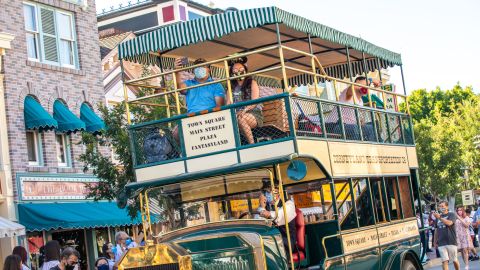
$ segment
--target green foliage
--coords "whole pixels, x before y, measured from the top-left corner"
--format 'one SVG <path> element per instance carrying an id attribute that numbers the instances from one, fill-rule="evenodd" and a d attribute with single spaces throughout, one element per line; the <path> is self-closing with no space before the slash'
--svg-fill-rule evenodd
<path id="1" fill-rule="evenodd" d="M 85 164 L 85 170 L 90 170 L 99 180 L 99 184 L 88 186 L 89 190 L 87 197 L 97 200 L 115 200 L 121 197 L 125 197 L 124 191 L 125 185 L 135 181 L 132 156 L 130 145 L 126 115 L 126 107 L 124 101 L 116 106 L 109 108 L 102 104 L 98 107 L 102 117 L 108 129 L 98 136 L 87 133 L 83 133 L 81 142 L 85 147 L 85 153 L 80 156 L 80 160 Z M 132 105 L 129 106 L 132 123 L 140 123 L 159 119 L 167 117 L 167 106 L 154 106 Z M 129 212 L 132 217 L 135 217 L 140 209 L 138 200 L 134 198 L 129 206 Z M 136 96 L 139 97 L 156 93 L 157 89 L 147 88 L 140 88 Z M 165 105 L 165 96 L 148 99 L 149 103 L 161 104 Z M 115 164 L 111 159 L 111 153 L 102 153 L 102 151 L 98 151 L 99 146 L 111 149 L 117 161 Z M 142 76 L 148 76 L 150 72 L 148 67 L 143 67 Z M 175 98 L 170 95 L 169 99 L 170 105 L 174 105 Z M 170 109 L 170 116 L 174 115 L 175 109 Z M 171 90 L 171 85 L 167 84 L 166 90 Z M 170 203 L 168 202 L 160 199 L 160 203 Z"/>
<path id="2" fill-rule="evenodd" d="M 462 88 L 458 83 L 452 90 L 443 91 L 438 88 L 430 92 L 423 89 L 412 92 L 409 98 L 410 111 L 414 124 L 418 157 L 423 190 L 435 196 L 445 197 L 450 196 L 463 189 L 475 187 L 480 175 L 478 168 L 479 162 L 478 153 L 474 143 L 474 138 L 479 132 L 480 109 L 478 96 L 474 94 L 471 87 Z M 465 170 L 470 171 L 468 179 L 464 179 Z"/>

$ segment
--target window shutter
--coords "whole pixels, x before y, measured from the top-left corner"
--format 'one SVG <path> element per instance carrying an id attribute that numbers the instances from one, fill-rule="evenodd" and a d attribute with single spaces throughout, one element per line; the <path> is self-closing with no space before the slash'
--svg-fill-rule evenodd
<path id="1" fill-rule="evenodd" d="M 54 62 L 58 62 L 58 50 L 56 33 L 55 22 L 55 11 L 43 8 L 40 8 L 41 22 L 42 48 L 43 46 L 44 60 Z"/>

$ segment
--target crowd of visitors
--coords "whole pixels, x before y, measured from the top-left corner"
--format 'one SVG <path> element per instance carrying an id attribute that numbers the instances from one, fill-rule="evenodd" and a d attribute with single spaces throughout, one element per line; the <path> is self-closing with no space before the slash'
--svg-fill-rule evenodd
<path id="1" fill-rule="evenodd" d="M 98 270 L 112 270 L 117 269 L 117 265 L 127 250 L 133 247 L 144 245 L 143 232 L 140 232 L 134 241 L 125 231 L 118 231 L 115 236 L 115 245 L 111 243 L 105 243 L 102 248 L 102 255 L 95 260 L 94 267 Z M 79 270 L 79 260 L 81 259 L 80 254 L 75 248 L 66 246 L 62 249 L 58 241 L 54 240 L 49 241 L 42 247 L 44 256 L 39 270 Z M 23 246 L 18 246 L 13 249 L 12 254 L 5 258 L 3 269 L 8 270 L 30 270 L 31 261 L 26 250 Z"/>
<path id="2" fill-rule="evenodd" d="M 476 211 L 473 207 L 456 206 L 455 212 L 449 211 L 448 205 L 448 201 L 441 201 L 436 207 L 432 207 L 431 211 L 424 213 L 423 217 L 416 216 L 419 218 L 423 218 L 425 226 L 430 226 L 431 229 L 426 231 L 421 235 L 423 243 L 428 243 L 425 251 L 434 253 L 436 257 L 441 258 L 442 264 L 442 268 L 445 270 L 449 269 L 449 265 L 453 263 L 454 269 L 459 270 L 460 266 L 458 255 L 460 253 L 465 266 L 465 270 L 474 269 L 474 267 L 471 268 L 471 261 L 476 261 L 480 259 L 476 250 L 479 246 L 478 237 L 478 233 L 480 226 L 480 202 L 479 200 Z"/>

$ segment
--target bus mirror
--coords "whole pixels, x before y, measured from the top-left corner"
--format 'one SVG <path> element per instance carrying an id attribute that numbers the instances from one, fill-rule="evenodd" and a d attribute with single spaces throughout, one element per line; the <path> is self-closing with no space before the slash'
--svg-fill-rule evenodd
<path id="1" fill-rule="evenodd" d="M 307 167 L 305 163 L 305 162 L 298 160 L 292 160 L 288 166 L 287 169 L 287 176 L 291 179 L 295 181 L 299 181 L 303 179 L 306 176 L 307 172 Z"/>

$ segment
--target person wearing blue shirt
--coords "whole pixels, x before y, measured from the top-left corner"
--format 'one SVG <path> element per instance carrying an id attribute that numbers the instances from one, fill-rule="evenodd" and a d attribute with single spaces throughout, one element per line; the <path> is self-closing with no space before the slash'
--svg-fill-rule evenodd
<path id="1" fill-rule="evenodd" d="M 186 96 L 187 113 L 193 113 L 218 107 L 223 106 L 225 102 L 225 94 L 223 86 L 219 83 L 215 83 L 213 84 L 205 85 L 187 90 L 181 91 L 182 94 Z M 210 66 L 204 66 L 202 67 L 198 67 L 194 69 L 194 79 L 188 80 L 183 80 L 178 72 L 175 74 L 177 83 L 177 88 L 184 88 L 214 81 L 210 76 Z M 175 60 L 175 69 L 180 68 L 183 62 L 181 58 Z M 200 58 L 193 63 L 195 65 L 206 63 L 206 59 Z"/>

